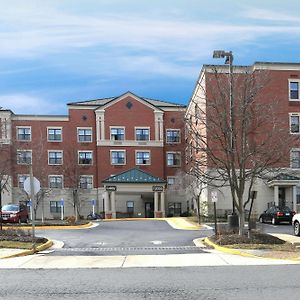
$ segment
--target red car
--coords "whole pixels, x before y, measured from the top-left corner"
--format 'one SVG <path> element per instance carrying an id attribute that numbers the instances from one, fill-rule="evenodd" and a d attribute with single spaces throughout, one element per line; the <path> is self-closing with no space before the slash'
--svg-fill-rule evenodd
<path id="1" fill-rule="evenodd" d="M 25 205 L 15 204 L 8 204 L 3 206 L 1 212 L 2 222 L 13 223 L 20 223 L 24 222 L 27 223 L 28 219 L 28 213 L 27 209 Z"/>

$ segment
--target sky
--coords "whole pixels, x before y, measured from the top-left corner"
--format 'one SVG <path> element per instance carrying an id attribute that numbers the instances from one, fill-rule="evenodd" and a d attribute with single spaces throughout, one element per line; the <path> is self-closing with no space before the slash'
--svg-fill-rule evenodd
<path id="1" fill-rule="evenodd" d="M 231 50 L 234 56 L 234 64 L 249 65 L 256 61 L 291 62 L 299 62 L 300 36 L 300 0 L 231 0 L 225 1 L 189 0 L 11 0 L 0 0 L 0 107 L 12 110 L 15 114 L 64 115 L 68 113 L 66 104 L 71 102 L 119 96 L 129 90 L 139 96 L 184 104 L 188 103 L 203 64 L 224 64 L 222 60 L 213 59 L 212 54 L 214 49 Z"/>

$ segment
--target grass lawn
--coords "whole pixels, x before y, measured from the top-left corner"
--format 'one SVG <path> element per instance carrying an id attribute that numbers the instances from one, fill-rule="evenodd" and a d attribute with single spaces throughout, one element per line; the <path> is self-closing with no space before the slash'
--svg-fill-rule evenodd
<path id="1" fill-rule="evenodd" d="M 30 242 L 12 241 L 9 241 L 5 240 L 4 241 L 0 241 L 0 248 L 8 248 L 21 249 L 25 249 L 29 250 L 32 249 L 32 243 Z M 36 247 L 42 245 L 42 243 L 36 243 Z"/>

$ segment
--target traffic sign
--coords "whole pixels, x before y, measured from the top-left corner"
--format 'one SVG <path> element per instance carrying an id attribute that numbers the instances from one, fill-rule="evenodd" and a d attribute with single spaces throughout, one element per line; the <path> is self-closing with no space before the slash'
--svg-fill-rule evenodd
<path id="1" fill-rule="evenodd" d="M 218 200 L 218 192 L 216 191 L 212 191 L 211 194 L 211 201 L 213 202 L 217 202 Z"/>
<path id="2" fill-rule="evenodd" d="M 33 177 L 33 194 L 36 195 L 40 190 L 40 182 L 37 178 Z M 24 182 L 24 188 L 25 192 L 29 195 L 31 194 L 31 190 L 30 177 L 27 177 Z"/>

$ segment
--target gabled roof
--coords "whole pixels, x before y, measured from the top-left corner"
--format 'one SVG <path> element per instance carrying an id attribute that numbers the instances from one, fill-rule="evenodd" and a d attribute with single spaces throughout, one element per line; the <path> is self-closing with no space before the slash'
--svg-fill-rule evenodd
<path id="1" fill-rule="evenodd" d="M 280 173 L 274 177 L 270 180 L 268 181 L 281 180 L 285 180 L 292 181 L 294 180 L 299 181 L 300 179 L 300 178 L 295 176 L 283 173 Z"/>
<path id="2" fill-rule="evenodd" d="M 136 168 L 135 168 L 128 170 L 116 175 L 111 176 L 102 181 L 104 183 L 166 183 L 166 180 L 161 179 L 161 178 L 154 176 L 146 172 Z"/>
<path id="3" fill-rule="evenodd" d="M 133 93 L 129 91 L 117 97 L 102 98 L 93 100 L 81 101 L 76 102 L 68 103 L 68 105 L 77 106 L 103 106 L 127 94 L 137 97 L 145 101 L 154 106 L 159 107 L 171 107 L 184 108 L 187 106 L 185 105 L 171 102 L 147 98 L 138 96 Z"/>

